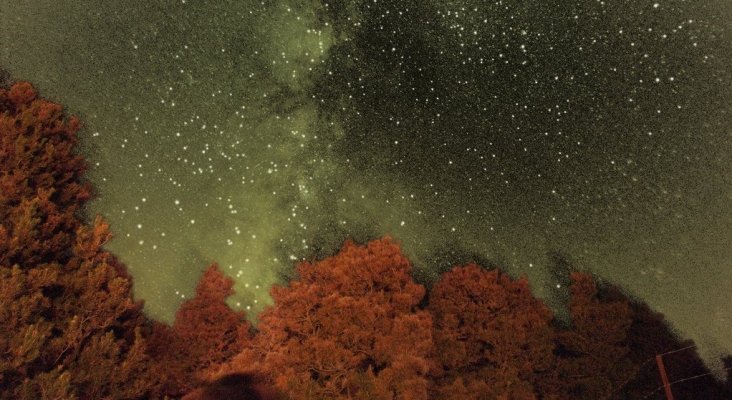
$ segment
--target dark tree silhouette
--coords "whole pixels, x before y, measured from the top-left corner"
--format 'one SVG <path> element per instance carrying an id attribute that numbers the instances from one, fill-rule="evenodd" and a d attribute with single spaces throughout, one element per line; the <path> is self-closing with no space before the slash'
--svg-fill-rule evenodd
<path id="1" fill-rule="evenodd" d="M 726 370 L 726 384 L 724 387 L 725 394 L 732 399 L 732 356 L 728 355 L 722 358 L 723 365 Z"/>
<path id="2" fill-rule="evenodd" d="M 549 260 L 548 269 L 548 277 L 543 285 L 548 289 L 549 296 L 547 300 L 554 312 L 555 316 L 555 322 L 559 325 L 566 327 L 570 326 L 570 314 L 569 310 L 570 288 L 572 282 L 570 277 L 572 273 L 578 270 L 568 254 L 558 250 L 554 250 L 546 253 Z"/>
<path id="3" fill-rule="evenodd" d="M 634 301 L 631 305 L 633 321 L 628 334 L 628 342 L 631 358 L 639 367 L 637 373 L 624 388 L 623 399 L 642 399 L 655 391 L 656 396 L 649 397 L 653 399 L 663 396 L 663 391 L 658 389 L 662 384 L 657 366 L 654 360 L 656 355 L 663 354 L 663 360 L 670 381 L 700 376 L 697 378 L 675 384 L 672 387 L 675 399 L 732 399 L 732 393 L 726 392 L 722 384 L 718 382 L 701 358 L 693 341 L 681 339 L 664 318 L 662 314 L 652 311 L 645 303 Z M 610 288 L 614 296 L 622 296 L 616 288 Z"/>
<path id="4" fill-rule="evenodd" d="M 10 87 L 13 81 L 10 72 L 5 69 L 1 67 L 0 68 L 0 88 L 6 89 Z"/>

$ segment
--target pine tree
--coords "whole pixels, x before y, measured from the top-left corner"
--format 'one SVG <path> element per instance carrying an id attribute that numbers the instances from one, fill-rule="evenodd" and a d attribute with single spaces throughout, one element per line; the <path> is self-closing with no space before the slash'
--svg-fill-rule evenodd
<path id="1" fill-rule="evenodd" d="M 603 296 L 592 276 L 581 272 L 571 272 L 571 278 L 569 311 L 572 324 L 569 329 L 559 329 L 556 334 L 558 358 L 555 368 L 558 380 L 551 387 L 558 388 L 561 398 L 586 399 L 607 399 L 614 398 L 637 370 L 630 357 L 627 337 L 632 321 L 632 316 L 629 301 L 625 298 L 615 296 L 609 297 Z"/>
<path id="2" fill-rule="evenodd" d="M 496 269 L 486 270 L 474 264 L 457 267 L 443 274 L 430 293 L 428 309 L 434 320 L 436 398 L 453 399 L 475 399 L 494 398 L 517 399 L 535 399 L 537 392 L 535 385 L 552 364 L 552 331 L 550 325 L 552 315 L 549 308 L 531 294 L 526 278 L 515 280 Z"/>
<path id="3" fill-rule="evenodd" d="M 146 321 L 141 312 L 142 304 L 132 301 L 130 280 L 123 265 L 101 247 L 111 236 L 106 223 L 99 217 L 89 226 L 78 216 L 92 189 L 83 179 L 85 168 L 84 159 L 73 152 L 80 123 L 74 118 L 65 119 L 60 105 L 39 98 L 30 84 L 21 81 L 8 90 L 0 89 L 0 322 L 0 399 L 87 399 L 108 398 L 131 399 L 145 397 L 151 385 L 145 341 L 141 333 Z"/>
<path id="4" fill-rule="evenodd" d="M 182 304 L 177 312 L 171 328 L 157 322 L 151 342 L 151 348 L 162 375 L 163 391 L 166 395 L 179 396 L 202 384 L 225 362 L 242 351 L 251 339 L 251 325 L 246 321 L 244 312 L 235 312 L 224 302 L 233 292 L 233 280 L 222 273 L 216 264 L 212 264 L 205 270 L 198 283 L 195 296 Z"/>
<path id="5" fill-rule="evenodd" d="M 271 378 L 278 389 L 295 399 L 428 399 L 428 354 L 432 351 L 431 317 L 416 307 L 426 292 L 422 286 L 414 283 L 410 275 L 411 264 L 401 253 L 399 246 L 387 237 L 361 246 L 348 241 L 338 254 L 315 263 L 304 262 L 298 265 L 299 278 L 282 287 L 276 286 L 270 291 L 275 304 L 259 316 L 258 334 L 251 347 L 236 357 L 229 367 L 229 372 L 259 371 Z"/>

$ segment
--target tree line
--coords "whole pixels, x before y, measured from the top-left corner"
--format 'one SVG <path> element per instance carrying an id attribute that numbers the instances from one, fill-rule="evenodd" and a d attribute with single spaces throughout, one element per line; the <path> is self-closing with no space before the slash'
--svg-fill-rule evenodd
<path id="1" fill-rule="evenodd" d="M 304 399 L 423 400 L 430 399 L 662 399 L 661 382 L 653 360 L 657 354 L 688 348 L 663 357 L 671 380 L 704 375 L 672 386 L 677 399 L 730 399 L 732 388 L 715 380 L 689 341 L 678 337 L 658 312 L 587 273 L 568 270 L 567 320 L 563 320 L 531 292 L 527 279 L 471 263 L 446 270 L 429 289 L 412 277 L 413 266 L 395 241 L 387 236 L 361 245 L 347 240 L 338 253 L 323 260 L 298 263 L 292 279 L 270 289 L 273 305 L 262 311 L 254 327 L 243 312 L 232 310 L 226 303 L 234 284 L 214 263 L 203 272 L 193 297 L 181 305 L 171 326 L 145 316 L 142 302 L 132 298 L 132 278 L 123 264 L 102 246 L 111 238 L 110 227 L 99 215 L 87 223 L 81 212 L 94 191 L 84 177 L 86 162 L 75 150 L 80 120 L 65 116 L 61 106 L 40 97 L 29 83 L 21 82 L 0 90 L 0 357 L 0 399 Z"/>

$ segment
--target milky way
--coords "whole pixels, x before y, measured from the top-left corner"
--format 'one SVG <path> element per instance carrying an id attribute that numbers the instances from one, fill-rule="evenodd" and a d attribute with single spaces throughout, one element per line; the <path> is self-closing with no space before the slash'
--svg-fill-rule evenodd
<path id="1" fill-rule="evenodd" d="M 231 306 L 255 312 L 268 303 L 267 288 L 287 274 L 297 260 L 332 254 L 348 236 L 362 242 L 388 233 L 401 242 L 425 282 L 452 263 L 476 260 L 498 264 L 513 274 L 528 274 L 538 295 L 550 300 L 559 288 L 548 276 L 549 252 L 562 252 L 577 265 L 619 285 L 664 313 L 684 333 L 713 349 L 731 350 L 732 306 L 726 292 L 732 277 L 732 134 L 731 6 L 725 1 L 590 1 L 554 5 L 515 1 L 376 1 L 326 3 L 314 1 L 121 1 L 110 3 L 41 0 L 3 4 L 0 31 L 0 63 L 18 79 L 32 80 L 45 96 L 64 104 L 87 123 L 81 137 L 97 196 L 88 213 L 105 215 L 117 237 L 108 245 L 129 267 L 135 279 L 135 292 L 151 315 L 169 320 L 206 265 L 215 260 L 238 282 Z"/>

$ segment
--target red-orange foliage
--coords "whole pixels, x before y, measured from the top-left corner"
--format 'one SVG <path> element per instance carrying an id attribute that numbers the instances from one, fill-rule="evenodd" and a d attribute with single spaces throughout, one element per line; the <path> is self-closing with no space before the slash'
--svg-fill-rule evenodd
<path id="1" fill-rule="evenodd" d="M 212 264 L 204 272 L 198 283 L 195 296 L 183 303 L 177 312 L 172 328 L 157 323 L 150 341 L 153 354 L 160 367 L 165 395 L 181 395 L 202 384 L 209 372 L 242 351 L 251 338 L 251 326 L 246 320 L 243 312 L 233 312 L 224 301 L 233 293 L 233 281 L 219 270 L 216 264 Z"/>
<path id="2" fill-rule="evenodd" d="M 337 255 L 315 263 L 302 262 L 298 267 L 299 277 L 286 287 L 273 287 L 271 293 L 275 304 L 260 315 L 257 335 L 252 346 L 237 356 L 227 370 L 234 371 L 258 370 L 273 378 L 276 387 L 294 399 L 428 399 L 428 356 L 432 349 L 431 319 L 428 313 L 418 310 L 417 306 L 426 290 L 414 282 L 410 276 L 411 264 L 402 254 L 398 245 L 386 238 L 360 246 L 348 241 Z"/>
<path id="3" fill-rule="evenodd" d="M 442 275 L 431 291 L 428 308 L 434 320 L 436 399 L 534 399 L 536 394 L 535 384 L 552 365 L 552 331 L 550 325 L 552 314 L 548 308 L 531 294 L 526 278 L 515 280 L 495 269 L 487 270 L 474 264 L 461 267 L 456 267 Z"/>
<path id="4" fill-rule="evenodd" d="M 43 262 L 66 262 L 70 255 L 69 250 L 74 243 L 74 233 L 81 223 L 76 217 L 77 212 L 90 195 L 90 188 L 81 178 L 85 170 L 83 158 L 72 151 L 77 141 L 75 134 L 81 125 L 76 118 L 64 119 L 60 105 L 38 98 L 30 84 L 22 82 L 16 84 L 8 91 L 0 88 L 0 183 L 0 265 L 20 264 L 22 268 L 29 268 Z"/>
<path id="5" fill-rule="evenodd" d="M 233 312 L 224 301 L 233 293 L 233 280 L 222 273 L 216 264 L 212 264 L 204 272 L 196 288 L 196 294 L 194 298 L 183 303 L 177 312 L 172 331 L 186 344 L 186 349 L 189 355 L 196 355 L 196 369 L 204 370 L 220 364 L 241 351 L 251 336 L 250 332 L 251 326 L 246 320 L 244 312 Z"/>
<path id="6" fill-rule="evenodd" d="M 65 119 L 60 105 L 38 98 L 30 84 L 21 81 L 9 90 L 0 89 L 0 322 L 0 398 L 17 399 L 78 398 L 82 399 L 143 397 L 149 388 L 148 361 L 141 329 L 145 320 L 140 311 L 142 305 L 131 300 L 131 282 L 122 265 L 101 247 L 110 236 L 107 224 L 98 217 L 90 227 L 76 215 L 90 195 L 89 186 L 82 179 L 85 168 L 83 158 L 73 152 L 79 123 L 75 118 Z"/>

